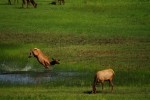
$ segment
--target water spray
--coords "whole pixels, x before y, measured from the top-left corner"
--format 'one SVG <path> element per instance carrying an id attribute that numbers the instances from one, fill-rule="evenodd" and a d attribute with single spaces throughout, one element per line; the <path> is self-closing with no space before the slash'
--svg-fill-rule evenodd
<path id="1" fill-rule="evenodd" d="M 29 58 L 28 58 L 26 63 L 25 68 L 24 68 L 20 71 L 30 71 L 28 70 L 32 69 L 31 65 L 29 65 Z"/>

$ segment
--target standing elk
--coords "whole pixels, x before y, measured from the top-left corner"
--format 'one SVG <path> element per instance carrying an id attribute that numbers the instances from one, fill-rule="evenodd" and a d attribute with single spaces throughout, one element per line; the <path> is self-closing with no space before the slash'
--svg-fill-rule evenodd
<path id="1" fill-rule="evenodd" d="M 58 0 L 58 2 L 61 6 L 62 3 L 64 6 L 65 1 L 63 0 Z"/>
<path id="2" fill-rule="evenodd" d="M 43 65 L 47 70 L 51 64 L 52 65 L 59 64 L 59 60 L 52 58 L 52 61 L 50 61 L 48 57 L 44 55 L 40 49 L 36 48 L 35 48 L 31 50 L 29 56 L 30 59 L 33 55 L 36 59 L 37 59 L 39 63 Z"/>
<path id="3" fill-rule="evenodd" d="M 37 3 L 33 0 L 22 0 L 22 8 L 23 8 L 25 4 L 28 9 L 28 5 L 30 4 L 30 1 L 34 8 L 38 7 L 37 6 Z"/>
<path id="4" fill-rule="evenodd" d="M 103 89 L 104 81 L 109 81 L 109 85 L 111 86 L 111 93 L 113 90 L 113 82 L 112 81 L 115 74 L 113 70 L 111 69 L 107 69 L 99 71 L 98 71 L 95 76 L 94 79 L 93 85 L 93 89 L 92 93 L 96 93 L 96 87 L 97 83 L 101 83 L 102 87 L 102 91 L 103 93 Z"/>

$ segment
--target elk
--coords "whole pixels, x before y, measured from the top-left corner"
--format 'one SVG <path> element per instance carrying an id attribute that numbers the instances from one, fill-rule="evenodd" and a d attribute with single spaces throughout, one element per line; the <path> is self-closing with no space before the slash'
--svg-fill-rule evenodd
<path id="1" fill-rule="evenodd" d="M 52 65 L 59 64 L 59 60 L 52 58 L 52 61 L 50 61 L 48 57 L 44 55 L 40 49 L 36 48 L 32 49 L 31 50 L 28 57 L 31 58 L 33 56 L 37 59 L 39 63 L 43 65 L 47 70 L 51 64 Z"/>
<path id="2" fill-rule="evenodd" d="M 94 78 L 93 87 L 92 85 L 93 90 L 92 93 L 96 93 L 96 87 L 97 83 L 101 83 L 102 87 L 102 91 L 103 93 L 103 89 L 104 81 L 109 81 L 109 85 L 111 86 L 111 93 L 113 90 L 113 84 L 112 80 L 113 80 L 115 74 L 113 70 L 114 69 L 107 69 L 99 71 L 98 71 L 95 76 Z"/>
<path id="3" fill-rule="evenodd" d="M 8 4 L 11 5 L 11 0 L 8 0 Z M 14 0 L 14 4 L 19 2 L 18 1 L 18 0 Z"/>
<path id="4" fill-rule="evenodd" d="M 26 7 L 28 8 L 29 3 L 31 2 L 31 3 L 35 9 L 37 7 L 37 3 L 33 0 L 22 0 L 22 7 L 23 9 L 24 5 L 28 5 Z"/>
<path id="5" fill-rule="evenodd" d="M 63 4 L 64 6 L 65 1 L 63 0 L 58 0 L 58 1 L 60 5 Z"/>

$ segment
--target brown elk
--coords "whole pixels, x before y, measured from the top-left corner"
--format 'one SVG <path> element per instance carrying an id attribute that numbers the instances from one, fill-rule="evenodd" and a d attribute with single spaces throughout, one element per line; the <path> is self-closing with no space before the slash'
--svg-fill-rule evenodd
<path id="1" fill-rule="evenodd" d="M 29 2 L 30 4 L 30 1 L 34 8 L 38 7 L 37 6 L 37 3 L 33 0 L 22 0 L 22 6 L 23 8 L 25 4 L 28 9 Z"/>
<path id="2" fill-rule="evenodd" d="M 52 61 L 50 61 L 48 57 L 44 55 L 40 49 L 36 48 L 35 48 L 31 50 L 29 56 L 30 59 L 33 55 L 36 59 L 37 59 L 39 63 L 43 65 L 47 70 L 51 64 L 52 65 L 59 64 L 59 60 L 52 58 Z"/>
<path id="3" fill-rule="evenodd" d="M 111 86 L 111 93 L 113 90 L 113 82 L 112 82 L 114 75 L 114 71 L 111 69 L 107 69 L 99 71 L 98 71 L 95 76 L 94 78 L 93 87 L 92 86 L 93 90 L 93 91 L 91 92 L 96 93 L 96 87 L 97 83 L 101 83 L 102 87 L 102 91 L 103 91 L 103 87 L 104 81 L 109 81 L 109 85 Z"/>

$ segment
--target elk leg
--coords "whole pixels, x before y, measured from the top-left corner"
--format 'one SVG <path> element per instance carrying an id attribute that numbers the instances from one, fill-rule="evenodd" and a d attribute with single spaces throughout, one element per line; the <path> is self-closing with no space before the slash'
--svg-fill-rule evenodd
<path id="1" fill-rule="evenodd" d="M 11 0 L 8 0 L 8 4 L 11 5 Z"/>
<path id="2" fill-rule="evenodd" d="M 30 1 L 31 0 L 27 0 L 27 8 L 28 8 Z"/>
<path id="3" fill-rule="evenodd" d="M 26 3 L 26 1 L 24 0 L 22 0 L 22 9 Z"/>
<path id="4" fill-rule="evenodd" d="M 65 2 L 66 1 L 62 0 L 63 6 Z"/>
<path id="5" fill-rule="evenodd" d="M 35 9 L 37 5 L 34 0 L 30 0 L 31 3 L 34 7 Z"/>
<path id="6" fill-rule="evenodd" d="M 96 85 L 94 83 L 93 88 L 93 93 L 96 93 Z"/>
<path id="7" fill-rule="evenodd" d="M 108 81 L 110 82 L 111 89 L 111 93 L 113 90 L 113 84 L 112 80 Z"/>
<path id="8" fill-rule="evenodd" d="M 102 87 L 102 91 L 103 93 L 104 85 L 104 81 L 101 82 Z"/>
<path id="9" fill-rule="evenodd" d="M 96 86 L 98 82 L 97 78 L 96 77 L 95 75 L 93 85 L 93 89 L 92 93 L 96 93 Z"/>

